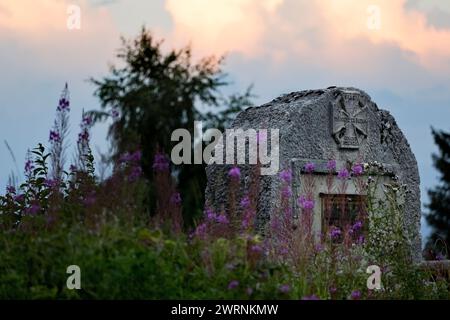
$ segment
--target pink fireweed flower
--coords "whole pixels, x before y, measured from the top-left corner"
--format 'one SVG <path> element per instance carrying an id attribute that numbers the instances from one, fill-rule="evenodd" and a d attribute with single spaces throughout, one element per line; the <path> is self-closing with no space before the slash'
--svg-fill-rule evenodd
<path id="1" fill-rule="evenodd" d="M 25 172 L 27 175 L 31 173 L 34 168 L 34 166 L 33 161 L 29 159 L 25 163 Z"/>
<path id="2" fill-rule="evenodd" d="M 330 160 L 329 160 L 327 164 L 327 167 L 328 171 L 333 172 L 336 170 L 336 160 L 332 160 L 334 159 Z"/>
<path id="3" fill-rule="evenodd" d="M 216 217 L 216 222 L 220 224 L 228 224 L 229 222 L 228 217 L 227 219 L 226 215 L 222 214 Z"/>
<path id="4" fill-rule="evenodd" d="M 16 192 L 16 190 L 14 186 L 7 186 L 6 188 L 7 194 L 15 194 Z"/>
<path id="5" fill-rule="evenodd" d="M 353 225 L 351 230 L 355 231 L 355 232 L 360 230 L 362 228 L 363 224 L 361 221 L 356 221 L 354 225 Z"/>
<path id="6" fill-rule="evenodd" d="M 206 236 L 207 228 L 207 227 L 206 223 L 201 223 L 203 224 L 198 225 L 194 232 L 194 234 L 196 237 L 203 238 Z"/>
<path id="7" fill-rule="evenodd" d="M 314 208 L 315 205 L 314 200 L 310 199 L 308 199 L 304 196 L 302 194 L 297 201 L 298 205 L 302 208 L 306 210 L 310 210 Z"/>
<path id="8" fill-rule="evenodd" d="M 365 241 L 365 237 L 362 235 L 361 234 L 358 238 L 356 243 L 359 245 L 363 245 Z"/>
<path id="9" fill-rule="evenodd" d="M 281 171 L 279 174 L 279 176 L 283 182 L 287 183 L 291 183 L 292 179 L 292 171 L 289 169 L 288 169 Z"/>
<path id="10" fill-rule="evenodd" d="M 142 170 L 140 166 L 137 166 L 133 167 L 128 177 L 128 181 L 130 182 L 134 182 L 138 181 L 142 174 Z"/>
<path id="11" fill-rule="evenodd" d="M 120 114 L 118 110 L 116 109 L 112 109 L 111 112 L 111 117 L 115 120 L 117 120 L 120 116 Z"/>
<path id="12" fill-rule="evenodd" d="M 360 164 L 355 164 L 352 168 L 352 174 L 356 176 L 359 176 L 363 174 L 363 166 Z"/>
<path id="13" fill-rule="evenodd" d="M 262 253 L 263 249 L 261 246 L 257 245 L 252 245 L 250 249 L 252 252 L 257 253 Z"/>
<path id="14" fill-rule="evenodd" d="M 233 179 L 238 180 L 240 177 L 240 169 L 238 167 L 234 167 L 229 170 L 228 175 Z"/>
<path id="15" fill-rule="evenodd" d="M 351 294 L 351 299 L 354 300 L 359 300 L 361 297 L 361 292 L 358 290 L 353 290 Z"/>
<path id="16" fill-rule="evenodd" d="M 349 178 L 349 173 L 347 169 L 346 168 L 342 168 L 338 173 L 338 178 L 344 180 Z"/>
<path id="17" fill-rule="evenodd" d="M 315 167 L 314 163 L 310 162 L 306 164 L 305 163 L 304 169 L 306 173 L 310 173 L 314 172 L 315 168 Z"/>
<path id="18" fill-rule="evenodd" d="M 89 207 L 90 206 L 94 205 L 96 201 L 96 196 L 95 192 L 91 192 L 84 198 L 83 203 L 84 205 Z"/>
<path id="19" fill-rule="evenodd" d="M 292 191 L 290 187 L 288 186 L 286 186 L 282 189 L 281 194 L 284 199 L 289 199 L 292 195 Z"/>
<path id="20" fill-rule="evenodd" d="M 331 239 L 334 240 L 338 239 L 341 236 L 342 232 L 338 227 L 332 227 L 332 228 L 329 234 L 330 234 Z"/>
<path id="21" fill-rule="evenodd" d="M 32 203 L 31 206 L 26 209 L 26 213 L 30 215 L 35 215 L 40 212 L 41 208 L 39 204 L 37 203 Z"/>
<path id="22" fill-rule="evenodd" d="M 291 289 L 289 285 L 288 284 L 284 284 L 280 286 L 279 289 L 281 293 L 285 294 L 289 293 Z"/>
<path id="23" fill-rule="evenodd" d="M 320 300 L 320 298 L 314 294 L 312 295 L 303 297 L 302 300 L 307 301 L 313 301 Z"/>
<path id="24" fill-rule="evenodd" d="M 152 167 L 154 171 L 159 172 L 165 172 L 169 170 L 169 163 L 167 158 L 164 154 L 160 153 L 156 153 L 154 158 L 153 167 Z"/>
<path id="25" fill-rule="evenodd" d="M 50 131 L 49 140 L 51 142 L 59 142 L 61 139 L 60 134 L 57 132 L 53 130 Z"/>
<path id="26" fill-rule="evenodd" d="M 237 288 L 239 285 L 239 281 L 235 280 L 233 280 L 229 283 L 228 288 L 230 290 Z"/>
<path id="27" fill-rule="evenodd" d="M 317 244 L 315 247 L 315 249 L 316 253 L 320 253 L 321 252 L 325 249 L 324 248 L 322 244 Z"/>
<path id="28" fill-rule="evenodd" d="M 82 125 L 87 127 L 91 126 L 93 122 L 92 117 L 88 116 L 84 116 L 82 120 Z"/>
<path id="29" fill-rule="evenodd" d="M 445 256 L 440 252 L 436 255 L 435 259 L 438 261 L 441 261 L 445 259 Z"/>
<path id="30" fill-rule="evenodd" d="M 25 195 L 23 194 L 19 194 L 21 195 L 18 195 L 14 197 L 14 201 L 21 203 L 22 202 L 25 200 Z"/>
<path id="31" fill-rule="evenodd" d="M 78 139 L 78 143 L 89 142 L 89 137 L 90 139 L 89 132 L 87 130 L 84 130 L 79 134 Z"/>
<path id="32" fill-rule="evenodd" d="M 69 109 L 70 104 L 69 100 L 63 97 L 63 98 L 60 99 L 59 102 L 57 109 L 57 111 L 63 112 L 66 111 L 70 111 L 70 107 Z"/>
<path id="33" fill-rule="evenodd" d="M 250 204 L 250 200 L 248 196 L 244 196 L 241 201 L 240 204 L 240 206 L 244 209 L 245 209 L 249 208 Z"/>
<path id="34" fill-rule="evenodd" d="M 179 205 L 183 202 L 182 201 L 180 193 L 177 192 L 177 193 L 172 194 L 171 198 L 170 199 L 170 203 L 178 206 Z"/>
<path id="35" fill-rule="evenodd" d="M 51 188 L 52 189 L 58 187 L 59 183 L 60 182 L 56 179 L 46 179 L 44 182 L 44 183 L 47 188 Z"/>
<path id="36" fill-rule="evenodd" d="M 217 215 L 210 209 L 207 209 L 205 213 L 207 219 L 210 220 L 215 220 Z"/>

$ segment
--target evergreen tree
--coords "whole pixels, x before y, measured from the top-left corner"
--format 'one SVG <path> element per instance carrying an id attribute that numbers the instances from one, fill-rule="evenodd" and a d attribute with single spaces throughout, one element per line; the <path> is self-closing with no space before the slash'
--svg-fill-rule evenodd
<path id="1" fill-rule="evenodd" d="M 442 252 L 445 248 L 450 249 L 450 134 L 445 132 L 432 129 L 432 132 L 435 142 L 439 148 L 439 154 L 433 154 L 433 160 L 435 168 L 441 173 L 440 184 L 433 189 L 428 191 L 430 202 L 426 207 L 430 210 L 426 216 L 427 221 L 433 229 L 433 233 L 430 238 L 430 246 L 435 247 L 438 252 Z"/>
<path id="2" fill-rule="evenodd" d="M 95 95 L 100 98 L 102 110 L 90 112 L 95 121 L 102 121 L 111 116 L 116 118 L 108 131 L 112 142 L 112 158 L 116 160 L 123 154 L 138 149 L 142 150 L 142 164 L 146 178 L 152 182 L 152 163 L 155 152 L 160 151 L 170 155 L 171 149 L 178 142 L 171 142 L 171 134 L 175 129 L 182 128 L 189 130 L 193 139 L 194 120 L 203 120 L 203 130 L 212 127 L 222 129 L 245 107 L 250 105 L 250 87 L 245 93 L 226 96 L 220 90 L 229 84 L 226 80 L 227 76 L 221 69 L 223 58 L 205 57 L 194 64 L 190 47 L 185 47 L 179 50 L 172 50 L 166 53 L 161 49 L 162 41 L 155 40 L 151 33 L 144 27 L 136 38 L 131 40 L 122 39 L 122 46 L 116 56 L 124 63 L 120 68 L 112 66 L 109 76 L 100 80 L 90 79 L 96 87 Z M 204 203 L 204 191 L 206 184 L 205 165 L 192 165 L 179 165 L 175 170 L 183 202 L 183 208 L 188 220 L 202 212 Z"/>

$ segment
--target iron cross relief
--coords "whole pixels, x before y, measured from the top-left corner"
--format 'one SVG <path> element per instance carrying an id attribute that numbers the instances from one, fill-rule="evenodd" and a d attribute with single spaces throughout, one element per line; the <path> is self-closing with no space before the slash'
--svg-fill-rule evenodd
<path id="1" fill-rule="evenodd" d="M 359 149 L 360 146 L 363 139 L 367 138 L 367 106 L 362 103 L 357 97 L 350 96 L 345 98 L 341 95 L 335 101 L 332 106 L 333 111 L 333 115 L 332 119 L 333 123 L 333 136 L 336 142 L 341 149 Z"/>

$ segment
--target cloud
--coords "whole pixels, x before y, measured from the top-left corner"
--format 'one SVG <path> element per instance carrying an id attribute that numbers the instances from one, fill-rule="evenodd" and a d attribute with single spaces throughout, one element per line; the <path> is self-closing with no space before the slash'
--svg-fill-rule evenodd
<path id="1" fill-rule="evenodd" d="M 407 4 L 405 0 L 310 0 L 306 1 L 290 0 L 263 1 L 253 0 L 187 0 L 183 1 L 167 0 L 166 7 L 174 22 L 174 39 L 192 40 L 194 47 L 209 52 L 221 53 L 226 52 L 237 52 L 250 57 L 269 55 L 272 62 L 283 62 L 291 52 L 306 58 L 316 57 L 327 63 L 338 64 L 349 56 L 356 57 L 361 54 L 367 54 L 363 48 L 353 47 L 349 51 L 349 45 L 356 42 L 366 42 L 372 45 L 397 47 L 404 52 L 405 58 L 434 71 L 450 70 L 450 30 L 436 28 L 427 21 L 427 14 Z M 368 28 L 368 21 L 373 17 L 373 13 L 367 9 L 374 4 L 380 13 L 380 29 Z M 369 62 L 371 58 L 370 53 L 364 60 Z"/>
<path id="2" fill-rule="evenodd" d="M 222 53 L 226 51 L 232 51 L 236 50 L 245 54 L 255 54 L 258 49 L 262 49 L 258 46 L 260 40 L 264 35 L 268 26 L 267 21 L 270 17 L 283 2 L 283 0 L 191 0 L 185 1 L 167 0 L 166 4 L 166 8 L 170 13 L 175 23 L 174 39 L 183 41 L 192 40 L 194 47 L 207 52 Z"/>
<path id="3" fill-rule="evenodd" d="M 67 19 L 71 16 L 67 9 L 72 2 L 64 0 L 42 0 L 38 1 L 28 0 L 14 1 L 0 0 L 0 37 L 2 41 L 0 48 L 3 52 L 6 60 L 11 61 L 18 52 L 22 59 L 18 65 L 26 64 L 30 70 L 51 73 L 66 73 L 70 71 L 87 71 L 95 67 L 100 58 L 104 61 L 106 55 L 110 56 L 117 45 L 119 36 L 118 32 L 106 8 L 100 7 L 92 7 L 86 0 L 78 1 L 81 15 L 81 30 L 68 30 L 67 25 Z M 6 62 L 1 60 L 1 64 Z"/>

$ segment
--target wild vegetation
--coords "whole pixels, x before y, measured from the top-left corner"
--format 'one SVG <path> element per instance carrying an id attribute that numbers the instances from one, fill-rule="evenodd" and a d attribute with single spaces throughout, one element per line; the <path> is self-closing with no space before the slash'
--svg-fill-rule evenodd
<path id="1" fill-rule="evenodd" d="M 219 114 L 199 113 L 193 109 L 196 100 L 215 106 L 225 101 L 216 96 L 221 74 L 209 60 L 191 66 L 189 48 L 165 56 L 144 29 L 141 36 L 121 53 L 129 65 L 123 69 L 113 69 L 111 79 L 93 80 L 105 111 L 84 113 L 72 163 L 67 167 L 67 135 L 71 105 L 67 85 L 62 92 L 47 145 L 40 144 L 29 152 L 24 167 L 25 180 L 19 185 L 12 179 L 4 195 L 0 195 L 0 299 L 354 299 L 450 299 L 448 274 L 428 271 L 412 262 L 408 245 L 409 237 L 403 221 L 401 197 L 408 189 L 396 183 L 384 186 L 385 200 L 380 202 L 372 195 L 379 182 L 372 178 L 381 167 L 376 163 L 354 163 L 338 169 L 333 158 L 328 163 L 328 188 L 343 191 L 352 183 L 364 198 L 351 208 L 344 197 L 329 203 L 327 219 L 319 235 L 313 229 L 314 189 L 314 162 L 305 165 L 305 186 L 294 210 L 290 204 L 292 173 L 287 169 L 280 172 L 279 207 L 265 226 L 256 225 L 256 218 L 260 183 L 257 165 L 244 196 L 235 192 L 243 178 L 239 167 L 233 167 L 226 178 L 230 180 L 228 209 L 220 213 L 203 206 L 203 196 L 197 196 L 204 186 L 203 165 L 194 169 L 174 167 L 167 156 L 170 145 L 161 143 L 169 138 L 171 128 L 187 127 L 193 118 L 205 116 L 220 129 L 234 112 L 248 103 L 248 93 L 225 100 L 231 107 Z M 111 174 L 103 178 L 98 175 L 90 143 L 90 130 L 94 122 L 106 117 L 112 117 L 111 135 L 114 147 L 111 159 L 114 165 Z M 78 265 L 81 270 L 81 290 L 69 290 L 66 285 L 69 265 Z M 369 265 L 378 265 L 381 271 L 381 290 L 367 289 L 368 269 Z M 165 109 L 171 102 L 175 102 L 176 118 Z M 330 219 L 333 210 L 339 210 L 340 221 Z M 182 100 L 173 100 L 174 89 L 181 91 Z"/>
<path id="2" fill-rule="evenodd" d="M 332 159 L 329 163 L 330 176 L 337 175 L 340 184 L 329 188 L 343 188 L 354 182 L 369 195 L 367 202 L 360 203 L 361 214 L 350 224 L 332 225 L 316 240 L 311 224 L 312 209 L 316 205 L 310 196 L 314 187 L 314 179 L 311 175 L 302 196 L 298 200 L 300 212 L 293 212 L 289 204 L 291 172 L 284 170 L 278 175 L 281 182 L 279 211 L 274 213 L 263 234 L 255 226 L 255 216 L 258 203 L 258 182 L 257 165 L 249 192 L 242 197 L 230 197 L 229 207 L 235 209 L 217 213 L 207 208 L 192 229 L 183 222 L 181 195 L 177 191 L 169 160 L 164 153 L 156 153 L 151 168 L 156 200 L 155 211 L 151 212 L 146 204 L 149 181 L 143 177 L 142 156 L 140 150 L 119 155 L 113 174 L 101 182 L 95 174 L 94 161 L 89 145 L 91 118 L 85 115 L 82 120 L 75 162 L 68 171 L 63 170 L 65 126 L 70 108 L 66 87 L 59 102 L 55 124 L 50 133 L 48 150 L 41 144 L 31 151 L 25 165 L 26 180 L 19 186 L 9 185 L 5 195 L 0 197 L 0 253 L 0 298 L 40 299 L 45 298 L 70 299 L 159 299 L 163 298 L 204 299 L 238 298 L 243 299 L 306 299 L 449 298 L 448 279 L 427 272 L 411 263 L 407 245 L 408 240 L 402 225 L 402 208 L 396 200 L 405 188 L 395 185 L 386 186 L 386 201 L 381 204 L 372 203 L 371 189 L 377 182 L 369 177 L 376 165 L 355 164 L 348 168 L 338 168 Z M 66 267 L 75 264 L 82 269 L 82 290 L 69 290 L 66 286 Z M 382 290 L 367 290 L 367 265 L 379 265 L 382 271 Z M 240 183 L 241 173 L 237 166 L 228 172 L 231 185 Z M 311 163 L 304 167 L 307 174 L 315 164 Z M 345 218 L 345 203 L 341 203 L 342 214 Z"/>

